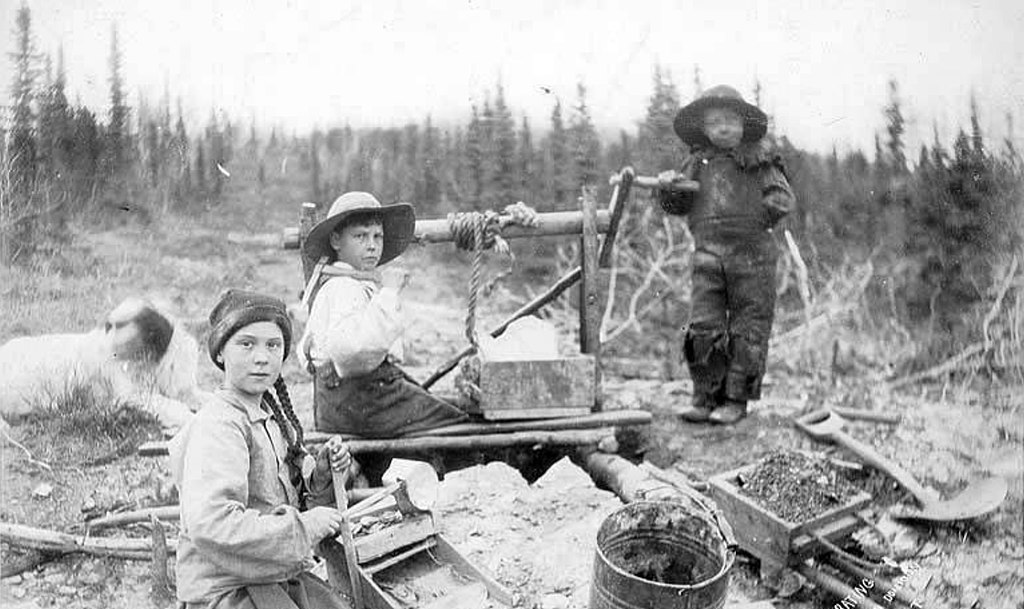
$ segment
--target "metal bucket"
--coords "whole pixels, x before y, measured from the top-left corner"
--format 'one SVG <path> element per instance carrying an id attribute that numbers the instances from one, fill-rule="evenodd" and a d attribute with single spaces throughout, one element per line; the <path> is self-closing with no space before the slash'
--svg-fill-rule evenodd
<path id="1" fill-rule="evenodd" d="M 626 505 L 609 516 L 599 528 L 590 597 L 590 609 L 719 609 L 724 607 L 728 591 L 729 575 L 735 556 L 729 525 L 721 526 L 714 512 L 681 503 L 664 501 L 638 501 Z"/>

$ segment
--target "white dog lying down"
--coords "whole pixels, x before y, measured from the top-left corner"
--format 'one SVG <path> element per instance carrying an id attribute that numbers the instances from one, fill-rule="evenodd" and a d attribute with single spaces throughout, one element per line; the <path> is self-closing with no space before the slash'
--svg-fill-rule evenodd
<path id="1" fill-rule="evenodd" d="M 130 297 L 110 312 L 104 327 L 80 334 L 56 334 L 15 338 L 0 347 L 0 417 L 8 421 L 47 406 L 47 401 L 65 392 L 66 388 L 80 382 L 109 385 L 114 398 L 154 413 L 168 435 L 176 433 L 202 403 L 205 393 L 198 389 L 196 378 L 198 350 L 196 340 L 168 315 L 146 300 Z"/>

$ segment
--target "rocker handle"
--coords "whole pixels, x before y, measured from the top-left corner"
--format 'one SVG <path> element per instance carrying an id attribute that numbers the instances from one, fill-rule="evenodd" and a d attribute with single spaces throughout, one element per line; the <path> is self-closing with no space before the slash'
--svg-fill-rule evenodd
<path id="1" fill-rule="evenodd" d="M 348 477 L 348 472 L 332 471 L 332 475 L 337 508 L 342 514 L 342 524 L 340 533 L 341 541 L 343 546 L 353 600 L 354 609 L 365 609 L 362 594 L 361 581 L 354 542 L 348 515 L 348 498 L 345 487 Z"/>

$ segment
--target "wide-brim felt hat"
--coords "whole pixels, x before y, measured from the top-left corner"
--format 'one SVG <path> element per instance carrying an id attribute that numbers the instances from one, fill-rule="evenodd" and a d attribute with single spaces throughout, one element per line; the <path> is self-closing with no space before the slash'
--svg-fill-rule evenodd
<path id="1" fill-rule="evenodd" d="M 703 118 L 705 110 L 716 107 L 733 109 L 740 114 L 744 121 L 742 142 L 752 143 L 761 140 L 767 132 L 767 115 L 756 106 L 746 102 L 737 90 L 727 85 L 719 85 L 706 90 L 696 99 L 679 110 L 674 121 L 674 130 L 681 140 L 691 146 L 705 147 L 712 145 L 703 130 Z"/>
<path id="2" fill-rule="evenodd" d="M 303 256 L 316 262 L 324 256 L 334 259 L 334 251 L 330 243 L 330 236 L 342 223 L 356 214 L 371 213 L 380 219 L 383 227 L 383 244 L 381 256 L 378 265 L 388 262 L 401 254 L 414 239 L 416 221 L 413 206 L 407 203 L 397 203 L 383 206 L 376 197 L 366 192 L 347 192 L 334 201 L 326 217 L 315 225 L 308 234 L 303 244 Z"/>

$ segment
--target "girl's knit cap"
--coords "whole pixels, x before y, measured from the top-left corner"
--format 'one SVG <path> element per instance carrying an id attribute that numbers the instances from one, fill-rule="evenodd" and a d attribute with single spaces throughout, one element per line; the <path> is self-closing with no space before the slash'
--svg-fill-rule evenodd
<path id="1" fill-rule="evenodd" d="M 266 321 L 274 323 L 280 327 L 284 340 L 284 359 L 287 359 L 291 347 L 292 333 L 291 321 L 288 315 L 285 303 L 277 298 L 250 291 L 231 288 L 224 292 L 210 314 L 209 320 L 211 329 L 207 342 L 210 357 L 219 368 L 223 370 L 223 363 L 218 361 L 218 355 L 229 338 L 242 327 L 257 322 Z"/>

